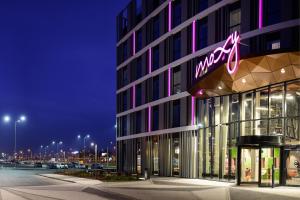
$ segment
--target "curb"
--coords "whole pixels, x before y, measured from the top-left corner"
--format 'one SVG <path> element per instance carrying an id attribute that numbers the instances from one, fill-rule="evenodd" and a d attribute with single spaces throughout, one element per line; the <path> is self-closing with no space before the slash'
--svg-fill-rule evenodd
<path id="1" fill-rule="evenodd" d="M 39 176 L 47 178 L 56 180 L 63 181 L 71 183 L 76 183 L 76 182 L 68 180 L 61 179 L 53 177 L 42 175 L 44 174 L 36 174 Z"/>

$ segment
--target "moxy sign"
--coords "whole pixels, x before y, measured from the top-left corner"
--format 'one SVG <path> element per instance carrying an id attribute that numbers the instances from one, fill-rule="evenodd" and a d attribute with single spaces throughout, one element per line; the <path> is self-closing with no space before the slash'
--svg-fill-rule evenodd
<path id="1" fill-rule="evenodd" d="M 235 73 L 239 66 L 239 45 L 240 37 L 238 33 L 234 31 L 227 39 L 223 46 L 221 47 L 216 48 L 211 54 L 204 59 L 204 61 L 200 61 L 200 62 L 196 67 L 195 77 L 196 79 L 207 73 L 209 67 L 210 67 L 214 64 L 218 63 L 220 60 L 224 61 L 226 54 L 227 56 L 227 62 L 226 67 L 229 74 L 231 74 Z M 234 64 L 232 67 L 232 62 L 234 58 Z"/>

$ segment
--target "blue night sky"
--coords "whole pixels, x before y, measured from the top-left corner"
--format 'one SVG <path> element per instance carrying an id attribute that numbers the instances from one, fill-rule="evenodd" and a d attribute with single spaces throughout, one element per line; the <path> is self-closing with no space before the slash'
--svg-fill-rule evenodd
<path id="1" fill-rule="evenodd" d="M 2 115 L 9 114 L 15 119 L 21 114 L 25 114 L 28 119 L 26 123 L 18 126 L 17 132 L 18 150 L 31 148 L 36 152 L 41 144 L 45 145 L 54 140 L 61 140 L 65 143 L 65 147 L 73 147 L 77 144 L 75 135 L 88 133 L 92 135 L 92 140 L 97 142 L 102 147 L 110 141 L 115 141 L 115 103 L 116 35 L 116 16 L 122 8 L 126 6 L 130 0 L 0 0 L 0 113 L 1 117 L 0 130 L 0 151 L 13 151 L 14 137 L 13 122 L 5 125 L 2 121 Z"/>

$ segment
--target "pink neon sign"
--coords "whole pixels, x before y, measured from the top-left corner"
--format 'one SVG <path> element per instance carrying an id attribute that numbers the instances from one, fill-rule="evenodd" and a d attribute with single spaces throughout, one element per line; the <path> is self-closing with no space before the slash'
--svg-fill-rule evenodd
<path id="1" fill-rule="evenodd" d="M 227 39 L 223 46 L 221 47 L 216 48 L 211 54 L 204 59 L 204 61 L 200 61 L 200 62 L 196 67 L 195 77 L 196 79 L 207 73 L 209 67 L 210 67 L 214 64 L 218 63 L 221 59 L 223 60 L 225 59 L 225 55 L 228 55 L 226 67 L 229 74 L 234 74 L 238 68 L 239 66 L 239 45 L 240 37 L 238 33 L 234 31 Z M 235 62 L 233 66 L 232 67 L 232 62 L 233 58 L 235 58 L 234 62 Z"/>

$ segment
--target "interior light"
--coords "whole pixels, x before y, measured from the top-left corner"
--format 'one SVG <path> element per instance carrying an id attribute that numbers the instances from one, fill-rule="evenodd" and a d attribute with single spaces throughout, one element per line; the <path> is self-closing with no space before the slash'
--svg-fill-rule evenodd
<path id="1" fill-rule="evenodd" d="M 246 81 L 243 77 L 242 82 L 242 83 L 246 83 Z"/>
<path id="2" fill-rule="evenodd" d="M 222 87 L 220 86 L 217 87 L 219 88 L 217 89 L 222 90 Z"/>
<path id="3" fill-rule="evenodd" d="M 283 74 L 285 73 L 285 69 L 283 67 L 281 70 L 282 75 Z"/>

